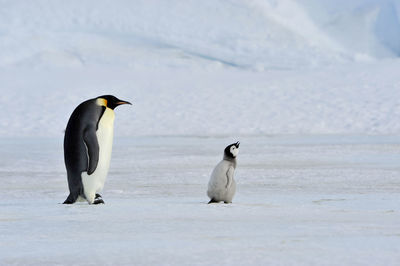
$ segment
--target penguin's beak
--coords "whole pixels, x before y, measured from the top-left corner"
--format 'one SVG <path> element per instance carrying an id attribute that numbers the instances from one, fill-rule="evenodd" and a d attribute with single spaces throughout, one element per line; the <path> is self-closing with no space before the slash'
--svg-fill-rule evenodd
<path id="1" fill-rule="evenodd" d="M 238 148 L 239 148 L 240 142 L 239 141 L 234 145 Z"/>
<path id="2" fill-rule="evenodd" d="M 133 105 L 131 103 L 127 101 L 121 101 L 123 100 L 119 101 L 115 104 L 118 105 L 116 106 L 126 104 Z"/>

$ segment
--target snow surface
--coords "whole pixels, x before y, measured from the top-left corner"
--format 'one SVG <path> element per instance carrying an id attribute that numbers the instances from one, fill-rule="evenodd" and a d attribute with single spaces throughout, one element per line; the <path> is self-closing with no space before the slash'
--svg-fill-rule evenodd
<path id="1" fill-rule="evenodd" d="M 19 138 L 1 139 L 0 150 L 2 184 L 0 190 L 0 265 L 9 265 L 216 265 L 398 265 L 400 258 L 400 232 L 399 181 L 400 137 L 330 136 L 271 136 L 267 137 L 241 137 L 241 150 L 235 175 L 238 191 L 231 205 L 219 204 L 207 205 L 207 181 L 214 166 L 221 159 L 224 144 L 237 140 L 232 138 L 174 137 L 154 137 L 116 138 L 109 177 L 102 195 L 106 205 L 93 206 L 83 203 L 68 206 L 60 204 L 68 194 L 62 155 L 62 139 Z"/>
<path id="2" fill-rule="evenodd" d="M 397 265 L 400 260 L 399 178 L 400 134 L 400 2 L 396 0 L 204 0 L 134 0 L 43 0 L 29 1 L 1 0 L 0 5 L 0 188 L 0 265 L 178 265 Z M 78 103 L 103 94 L 113 94 L 135 105 L 116 108 L 115 143 L 109 178 L 102 193 L 106 204 L 101 206 L 82 204 L 67 206 L 60 204 L 68 194 L 62 147 L 63 132 L 70 115 Z M 237 171 L 238 190 L 233 205 L 207 205 L 206 188 L 210 172 L 219 160 L 226 145 L 238 140 L 242 142 Z"/>

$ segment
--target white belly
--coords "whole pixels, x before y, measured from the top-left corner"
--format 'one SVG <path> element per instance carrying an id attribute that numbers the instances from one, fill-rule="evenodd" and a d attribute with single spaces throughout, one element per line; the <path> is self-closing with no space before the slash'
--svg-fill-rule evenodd
<path id="1" fill-rule="evenodd" d="M 114 112 L 111 108 L 106 108 L 105 112 L 100 120 L 98 125 L 98 129 L 96 133 L 99 146 L 99 159 L 97 167 L 93 173 L 94 174 L 88 175 L 86 171 L 82 173 L 82 181 L 84 189 L 85 196 L 89 203 L 93 203 L 96 193 L 100 192 L 103 188 L 108 173 L 110 162 L 112 149 L 113 137 Z"/>
<path id="2" fill-rule="evenodd" d="M 232 175 L 232 181 L 231 186 L 227 187 L 228 180 L 227 175 L 228 170 L 232 165 L 232 163 L 222 160 L 214 169 L 212 173 L 208 184 L 208 188 L 207 195 L 214 200 L 219 201 L 231 202 L 236 190 L 236 183 Z"/>

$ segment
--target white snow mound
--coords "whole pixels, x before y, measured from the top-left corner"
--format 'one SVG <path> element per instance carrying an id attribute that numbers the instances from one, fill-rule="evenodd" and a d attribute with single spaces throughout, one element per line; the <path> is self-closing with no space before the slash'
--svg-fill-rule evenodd
<path id="1" fill-rule="evenodd" d="M 73 67 L 97 64 L 130 66 L 145 65 L 152 67 L 168 64 L 181 65 L 183 58 L 200 59 L 219 62 L 225 65 L 255 69 L 282 68 L 290 68 L 302 66 L 316 66 L 357 59 L 361 56 L 373 58 L 398 56 L 400 52 L 400 30 L 397 9 L 400 4 L 393 0 L 379 1 L 354 1 L 350 4 L 343 0 L 333 6 L 332 1 L 298 0 L 207 1 L 156 1 L 130 1 L 120 0 L 111 2 L 103 0 L 97 1 L 59 1 L 39 0 L 35 1 L 3 1 L 0 13 L 0 66 L 19 65 L 17 66 L 65 65 Z"/>

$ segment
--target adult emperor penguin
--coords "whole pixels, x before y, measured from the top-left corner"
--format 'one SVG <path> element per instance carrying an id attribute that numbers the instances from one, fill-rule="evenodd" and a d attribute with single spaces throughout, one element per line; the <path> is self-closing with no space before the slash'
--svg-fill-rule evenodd
<path id="1" fill-rule="evenodd" d="M 240 143 L 236 142 L 227 146 L 224 151 L 223 160 L 218 163 L 214 169 L 211 175 L 208 185 L 208 189 L 207 194 L 210 199 L 209 203 L 217 203 L 224 200 L 224 203 L 232 203 L 232 199 L 235 193 L 236 189 L 236 183 L 234 179 L 234 172 L 236 168 L 237 163 L 236 158 L 239 152 L 239 147 Z"/>
<path id="2" fill-rule="evenodd" d="M 66 128 L 64 140 L 64 156 L 68 179 L 68 183 L 70 194 L 64 202 L 64 204 L 73 204 L 79 199 L 86 199 L 89 204 L 95 204 L 104 203 L 101 197 L 98 193 L 103 189 L 104 184 L 109 168 L 111 156 L 113 137 L 114 109 L 118 106 L 124 104 L 132 104 L 126 101 L 123 101 L 111 95 L 106 95 L 85 101 L 76 107 L 69 120 Z"/>

